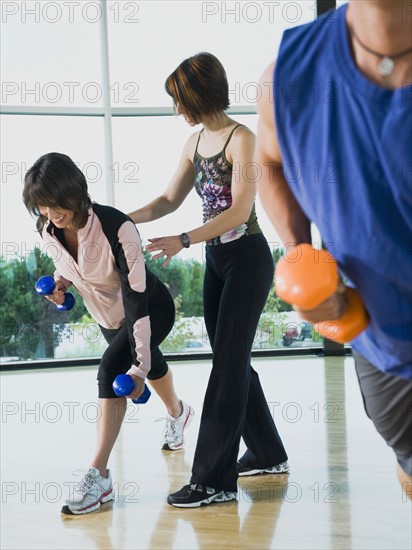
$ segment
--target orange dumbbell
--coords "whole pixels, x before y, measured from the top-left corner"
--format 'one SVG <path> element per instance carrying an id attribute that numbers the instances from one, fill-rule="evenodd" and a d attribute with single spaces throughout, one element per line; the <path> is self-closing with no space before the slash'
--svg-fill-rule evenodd
<path id="1" fill-rule="evenodd" d="M 295 305 L 300 309 L 310 310 L 315 308 L 334 293 L 337 289 L 339 281 L 339 275 L 336 261 L 330 253 L 325 250 L 316 250 L 311 245 L 304 243 L 296 247 L 296 256 L 293 260 L 283 257 L 277 263 L 275 274 L 276 294 L 287 303 Z M 322 336 L 341 343 L 349 342 L 366 329 L 369 323 L 367 312 L 357 291 L 347 286 L 346 291 L 347 305 L 343 315 L 338 319 L 319 322 L 314 324 L 314 329 Z"/>

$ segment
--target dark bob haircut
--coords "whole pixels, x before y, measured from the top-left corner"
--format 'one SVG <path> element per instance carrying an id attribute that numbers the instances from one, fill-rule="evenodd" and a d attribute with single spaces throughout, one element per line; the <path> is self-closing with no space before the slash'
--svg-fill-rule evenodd
<path id="1" fill-rule="evenodd" d="M 88 189 L 85 176 L 72 160 L 66 155 L 55 152 L 42 155 L 26 173 L 24 182 L 23 201 L 29 212 L 37 217 L 36 227 L 40 233 L 48 219 L 39 212 L 39 207 L 50 207 L 61 208 L 73 212 L 73 224 L 76 229 L 83 228 L 87 221 L 89 209 L 91 205 L 91 200 L 88 194 Z"/>
<path id="2" fill-rule="evenodd" d="M 204 116 L 213 115 L 226 110 L 229 106 L 229 91 L 226 73 L 220 61 L 213 54 L 202 52 L 183 61 L 167 79 L 165 83 L 166 92 L 172 97 L 175 105 L 179 104 L 181 108 L 190 118 L 195 123 L 199 123 Z"/>

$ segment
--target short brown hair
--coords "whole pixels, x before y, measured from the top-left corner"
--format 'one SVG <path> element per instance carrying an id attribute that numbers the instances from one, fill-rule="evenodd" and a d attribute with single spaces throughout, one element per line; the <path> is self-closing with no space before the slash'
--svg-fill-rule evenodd
<path id="1" fill-rule="evenodd" d="M 184 112 L 196 123 L 199 123 L 204 115 L 212 115 L 225 110 L 229 107 L 229 93 L 227 77 L 223 66 L 219 60 L 212 54 L 206 52 L 202 52 L 183 61 L 167 79 L 165 83 L 166 92 L 172 97 L 175 104 L 179 104 Z"/>
<path id="2" fill-rule="evenodd" d="M 26 173 L 24 182 L 23 201 L 28 211 L 38 217 L 36 227 L 40 233 L 48 219 L 39 212 L 39 207 L 45 206 L 62 208 L 73 212 L 73 224 L 76 229 L 83 227 L 87 222 L 89 209 L 91 205 L 91 200 L 88 194 L 88 189 L 85 176 L 68 155 L 55 152 L 42 155 Z"/>

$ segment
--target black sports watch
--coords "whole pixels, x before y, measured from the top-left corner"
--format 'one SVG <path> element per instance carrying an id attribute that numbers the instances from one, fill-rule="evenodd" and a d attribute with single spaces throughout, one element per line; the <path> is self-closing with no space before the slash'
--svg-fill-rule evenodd
<path id="1" fill-rule="evenodd" d="M 186 233 L 182 233 L 180 236 L 181 244 L 182 242 L 183 247 L 188 248 L 190 247 L 191 243 L 191 241 L 189 237 Z"/>

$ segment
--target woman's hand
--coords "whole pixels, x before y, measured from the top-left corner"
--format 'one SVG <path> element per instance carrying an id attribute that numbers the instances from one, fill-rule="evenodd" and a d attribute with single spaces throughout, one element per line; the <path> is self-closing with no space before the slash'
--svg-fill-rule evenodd
<path id="1" fill-rule="evenodd" d="M 59 280 L 55 282 L 55 288 L 52 295 L 47 295 L 44 297 L 53 303 L 53 304 L 60 305 L 64 303 L 65 298 L 64 294 L 67 290 L 64 284 Z"/>
<path id="2" fill-rule="evenodd" d="M 132 400 L 135 400 L 139 398 L 143 393 L 144 392 L 144 388 L 145 380 L 142 378 L 129 372 L 129 376 L 132 378 L 135 385 L 135 389 L 130 395 L 126 396 Z"/>
<path id="3" fill-rule="evenodd" d="M 166 259 L 162 266 L 163 267 L 167 266 L 171 258 L 183 249 L 183 245 L 179 236 L 170 236 L 166 237 L 148 239 L 151 244 L 146 246 L 146 250 L 152 253 L 155 252 L 160 251 L 151 258 L 156 259 L 166 256 Z"/>

